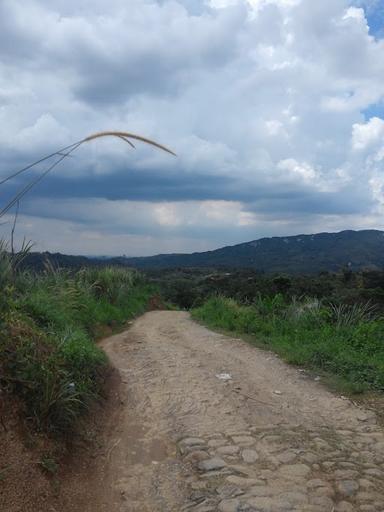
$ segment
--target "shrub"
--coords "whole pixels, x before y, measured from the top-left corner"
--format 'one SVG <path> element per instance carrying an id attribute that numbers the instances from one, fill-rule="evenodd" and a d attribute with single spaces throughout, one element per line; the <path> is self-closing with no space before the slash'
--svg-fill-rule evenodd
<path id="1" fill-rule="evenodd" d="M 152 291 L 152 287 L 147 286 L 140 274 L 129 269 L 119 268 L 85 269 L 75 272 L 54 269 L 49 265 L 44 273 L 36 274 L 29 271 L 15 272 L 10 255 L 0 246 L 0 279 L 3 286 L 0 305 L 1 310 L 0 351 L 0 386 L 22 397 L 27 417 L 40 429 L 63 432 L 73 428 L 78 418 L 87 408 L 90 402 L 100 395 L 107 368 L 106 357 L 93 341 L 99 325 L 107 324 L 117 327 L 133 316 L 144 311 Z"/>
<path id="2" fill-rule="evenodd" d="M 318 300 L 306 298 L 296 299 L 288 302 L 278 295 L 272 298 L 258 298 L 253 306 L 241 305 L 232 299 L 216 296 L 209 299 L 201 306 L 192 311 L 194 317 L 212 327 L 240 334 L 252 334 L 254 342 L 274 350 L 291 363 L 301 365 L 336 376 L 343 387 L 353 391 L 361 391 L 367 389 L 384 390 L 384 319 L 378 316 L 370 304 L 366 304 L 338 307 L 323 304 Z"/>

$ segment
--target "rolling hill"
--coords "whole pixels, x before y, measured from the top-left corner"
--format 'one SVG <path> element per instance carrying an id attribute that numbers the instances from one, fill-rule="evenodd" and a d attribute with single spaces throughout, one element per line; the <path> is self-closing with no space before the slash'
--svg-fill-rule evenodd
<path id="1" fill-rule="evenodd" d="M 336 271 L 342 268 L 348 267 L 352 270 L 371 269 L 382 269 L 384 265 L 384 232 L 376 230 L 353 231 L 349 230 L 336 233 L 322 233 L 310 235 L 265 238 L 206 252 L 187 254 L 165 254 L 148 257 L 125 259 L 124 263 L 141 269 L 152 268 L 191 267 L 220 267 L 251 268 L 266 272 L 307 273 L 313 273 L 321 271 Z"/>
<path id="2" fill-rule="evenodd" d="M 188 254 L 163 254 L 147 257 L 141 257 L 87 258 L 83 256 L 69 256 L 60 254 L 40 253 L 33 253 L 28 256 L 25 265 L 39 269 L 44 268 L 44 261 L 48 259 L 56 266 L 78 268 L 82 266 L 119 265 L 135 267 L 140 269 L 183 268 L 190 267 L 205 268 L 250 268 L 263 272 L 279 272 L 295 274 L 302 273 L 315 273 L 323 271 L 337 271 L 343 268 L 348 268 L 352 270 L 373 269 L 384 269 L 384 231 L 374 230 L 353 231 L 348 230 L 337 233 L 324 233 L 283 237 L 264 238 L 236 245 L 205 252 Z"/>

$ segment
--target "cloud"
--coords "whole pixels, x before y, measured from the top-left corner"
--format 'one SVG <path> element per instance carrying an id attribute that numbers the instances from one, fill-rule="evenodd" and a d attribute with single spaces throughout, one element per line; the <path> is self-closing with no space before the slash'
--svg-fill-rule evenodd
<path id="1" fill-rule="evenodd" d="M 381 181 L 383 173 L 383 121 L 375 108 L 384 98 L 384 40 L 372 36 L 367 6 L 344 0 L 276 0 L 224 1 L 140 0 L 104 2 L 97 0 L 83 2 L 28 0 L 22 4 L 5 0 L 0 5 L 0 177 L 56 148 L 62 147 L 96 130 L 127 129 L 156 139 L 178 152 L 177 159 L 140 145 L 135 152 L 122 142 L 103 140 L 88 145 L 64 162 L 21 203 L 24 219 L 34 219 L 28 233 L 38 242 L 44 238 L 38 226 L 49 224 L 52 247 L 68 244 L 68 252 L 81 252 L 81 239 L 71 244 L 54 223 L 89 234 L 84 239 L 84 252 L 103 253 L 106 240 L 113 240 L 117 252 L 141 253 L 159 252 L 165 245 L 157 234 L 171 240 L 169 251 L 184 246 L 188 250 L 236 242 L 270 234 L 294 234 L 297 230 L 310 232 L 324 225 L 339 227 L 381 227 Z M 2 188 L 3 202 L 37 174 L 37 169 Z M 128 244 L 134 239 L 137 245 L 123 251 L 118 236 Z M 118 217 L 108 214 L 108 210 L 120 212 Z M 90 245 L 90 232 L 98 233 Z"/>
<path id="2" fill-rule="evenodd" d="M 380 144 L 383 145 L 384 139 L 384 120 L 377 117 L 372 117 L 368 122 L 364 123 L 357 123 L 353 125 L 352 140 L 352 145 L 353 149 L 358 150 L 364 150 L 368 149 L 374 145 Z"/>

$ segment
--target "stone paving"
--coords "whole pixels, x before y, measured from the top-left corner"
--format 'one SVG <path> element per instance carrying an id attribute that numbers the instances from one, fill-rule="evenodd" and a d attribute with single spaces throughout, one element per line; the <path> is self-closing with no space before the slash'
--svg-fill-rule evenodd
<path id="1" fill-rule="evenodd" d="M 103 344 L 112 362 L 120 371 L 127 399 L 122 422 L 110 444 L 112 450 L 109 473 L 113 476 L 116 511 L 130 512 L 384 512 L 384 430 L 378 422 L 377 409 L 368 409 L 325 388 L 319 377 L 285 364 L 274 354 L 260 350 L 241 341 L 212 332 L 193 322 L 186 312 L 154 311 L 140 318 L 128 333 L 115 336 Z M 107 511 L 112 510 L 109 499 Z"/>
<path id="2" fill-rule="evenodd" d="M 322 427 L 311 430 L 297 425 L 279 426 L 273 428 L 253 427 L 243 431 L 223 432 L 201 438 L 184 436 L 178 443 L 179 453 L 187 469 L 187 480 L 189 488 L 189 500 L 181 510 L 192 512 L 361 512 L 384 512 L 384 434 L 377 425 L 362 425 L 352 430 L 334 430 L 329 427 Z"/>

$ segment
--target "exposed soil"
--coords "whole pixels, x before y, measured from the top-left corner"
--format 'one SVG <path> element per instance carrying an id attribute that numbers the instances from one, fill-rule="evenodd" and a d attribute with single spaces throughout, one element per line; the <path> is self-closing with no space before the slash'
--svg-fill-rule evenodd
<path id="1" fill-rule="evenodd" d="M 330 392 L 306 373 L 288 366 L 271 353 L 254 348 L 242 341 L 214 333 L 192 321 L 186 312 L 152 311 L 139 318 L 128 331 L 108 338 L 101 343 L 117 371 L 110 393 L 109 406 L 95 424 L 91 449 L 81 451 L 78 459 L 74 456 L 61 476 L 61 486 L 56 499 L 50 497 L 43 508 L 6 508 L 0 505 L 0 509 L 9 512 L 49 511 L 64 512 L 179 512 L 184 510 L 194 512 L 277 512 L 281 511 L 312 512 L 384 512 L 384 433 L 374 413 Z"/>

